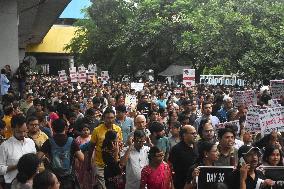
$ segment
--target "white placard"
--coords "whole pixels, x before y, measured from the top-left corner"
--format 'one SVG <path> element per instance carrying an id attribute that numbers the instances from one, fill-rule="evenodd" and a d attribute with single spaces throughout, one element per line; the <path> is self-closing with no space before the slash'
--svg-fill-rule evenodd
<path id="1" fill-rule="evenodd" d="M 271 90 L 271 94 L 273 99 L 280 99 L 282 95 L 283 97 L 284 95 L 284 80 L 271 80 L 270 82 Z"/>
<path id="2" fill-rule="evenodd" d="M 191 87 L 195 85 L 195 69 L 183 69 L 183 84 L 187 87 Z"/>
<path id="3" fill-rule="evenodd" d="M 144 83 L 131 83 L 131 89 L 134 89 L 136 92 L 139 91 L 143 90 L 144 86 Z"/>
<path id="4" fill-rule="evenodd" d="M 257 105 L 257 97 L 255 91 L 251 90 L 247 90 L 245 91 L 235 91 L 234 94 L 234 106 L 237 106 L 244 105 L 248 107 L 248 106 L 252 106 Z"/>

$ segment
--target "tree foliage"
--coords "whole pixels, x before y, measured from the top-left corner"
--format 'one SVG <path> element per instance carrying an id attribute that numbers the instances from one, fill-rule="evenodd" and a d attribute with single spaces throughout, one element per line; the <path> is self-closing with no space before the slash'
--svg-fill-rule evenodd
<path id="1" fill-rule="evenodd" d="M 81 63 L 95 62 L 104 69 L 108 69 L 114 74 L 123 74 L 129 68 L 133 73 L 140 69 L 153 69 L 157 72 L 161 71 L 171 64 L 190 65 L 200 73 L 206 68 L 217 68 L 223 70 L 223 74 L 237 73 L 250 80 L 258 80 L 280 78 L 284 78 L 284 1 L 280 0 L 165 0 L 97 0 L 87 9 L 88 17 L 84 20 L 80 20 L 75 24 L 79 27 L 75 37 L 66 48 L 77 55 L 77 61 Z"/>

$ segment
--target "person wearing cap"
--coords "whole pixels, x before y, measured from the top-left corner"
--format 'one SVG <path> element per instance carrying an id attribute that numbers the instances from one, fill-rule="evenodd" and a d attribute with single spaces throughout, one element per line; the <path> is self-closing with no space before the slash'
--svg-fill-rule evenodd
<path id="1" fill-rule="evenodd" d="M 274 185 L 275 182 L 270 179 L 266 179 L 261 171 L 256 169 L 260 164 L 259 163 L 259 159 L 261 155 L 260 150 L 259 148 L 251 146 L 244 145 L 243 144 L 238 151 L 238 155 L 239 161 L 238 166 L 236 170 L 232 172 L 232 176 L 229 178 L 231 178 L 228 184 L 230 187 L 228 188 L 235 189 L 258 189 L 266 186 L 270 187 Z"/>
<path id="2" fill-rule="evenodd" d="M 126 143 L 129 135 L 134 129 L 134 124 L 133 119 L 129 118 L 131 117 L 126 116 L 126 106 L 124 105 L 118 105 L 116 108 L 116 117 L 115 121 L 116 125 L 120 126 L 121 130 L 122 130 L 123 142 L 125 145 Z"/>
<path id="3" fill-rule="evenodd" d="M 165 136 L 165 132 L 164 127 L 160 122 L 154 121 L 155 122 L 151 122 L 151 124 L 149 126 L 150 133 L 151 133 L 149 137 L 150 137 L 151 143 L 155 146 L 156 146 L 165 153 L 164 159 L 167 161 L 169 153 L 170 147 L 169 141 L 167 137 Z"/>

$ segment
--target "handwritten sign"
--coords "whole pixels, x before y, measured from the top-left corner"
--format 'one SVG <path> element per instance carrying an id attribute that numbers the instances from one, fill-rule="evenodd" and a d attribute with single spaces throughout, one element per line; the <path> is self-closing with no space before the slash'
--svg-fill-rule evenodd
<path id="1" fill-rule="evenodd" d="M 246 118 L 245 126 L 245 130 L 249 132 L 259 132 L 261 131 L 259 115 L 259 111 L 260 107 L 258 106 L 251 106 L 248 108 L 248 112 Z"/>
<path id="2" fill-rule="evenodd" d="M 239 120 L 235 120 L 235 121 L 226 122 L 222 123 L 220 123 L 217 125 L 216 126 L 217 131 L 219 129 L 227 127 L 225 126 L 236 125 L 238 128 L 238 134 L 240 131 L 240 127 Z"/>
<path id="3" fill-rule="evenodd" d="M 260 109 L 259 112 L 260 127 L 261 127 L 262 134 L 268 134 L 272 132 L 273 131 L 279 132 L 283 132 L 284 130 L 284 107 L 273 107 L 275 108 Z"/>
<path id="4" fill-rule="evenodd" d="M 191 87 L 195 85 L 195 69 L 183 69 L 183 84 L 187 87 Z"/>
<path id="5" fill-rule="evenodd" d="M 270 82 L 271 90 L 271 94 L 273 99 L 280 99 L 282 95 L 283 97 L 284 95 L 284 80 L 271 80 Z"/>
<path id="6" fill-rule="evenodd" d="M 144 86 L 144 83 L 131 83 L 131 89 L 134 89 L 136 92 L 139 91 L 143 90 Z"/>
<path id="7" fill-rule="evenodd" d="M 235 91 L 234 94 L 234 105 L 237 106 L 244 105 L 249 106 L 258 104 L 257 103 L 257 97 L 255 91 L 251 90 L 246 90 L 248 91 Z"/>
<path id="8" fill-rule="evenodd" d="M 209 189 L 216 185 L 216 184 L 221 183 L 225 184 L 228 183 L 229 177 L 230 177 L 234 167 L 232 166 L 199 166 L 200 174 L 199 172 L 197 188 L 200 189 Z"/>

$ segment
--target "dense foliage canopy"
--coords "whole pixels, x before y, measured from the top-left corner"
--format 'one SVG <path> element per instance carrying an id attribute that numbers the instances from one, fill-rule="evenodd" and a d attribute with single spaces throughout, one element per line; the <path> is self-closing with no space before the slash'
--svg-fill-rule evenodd
<path id="1" fill-rule="evenodd" d="M 78 63 L 95 63 L 101 68 L 110 70 L 111 74 L 123 74 L 128 71 L 133 73 L 140 69 L 154 69 L 156 73 L 163 70 L 171 64 L 190 65 L 197 70 L 197 73 L 201 73 L 205 70 L 209 71 L 220 71 L 224 74 L 236 73 L 249 80 L 284 79 L 284 0 L 278 0 L 94 0 L 92 4 L 87 10 L 87 18 L 76 23 L 79 28 L 70 44 L 65 47 L 75 53 Z"/>

